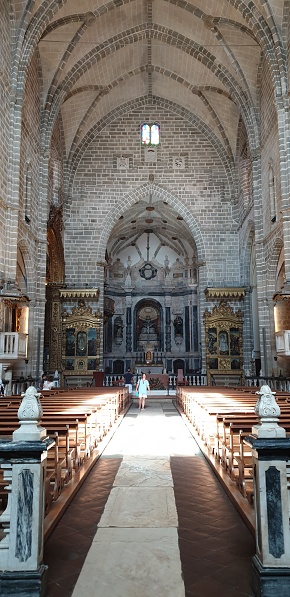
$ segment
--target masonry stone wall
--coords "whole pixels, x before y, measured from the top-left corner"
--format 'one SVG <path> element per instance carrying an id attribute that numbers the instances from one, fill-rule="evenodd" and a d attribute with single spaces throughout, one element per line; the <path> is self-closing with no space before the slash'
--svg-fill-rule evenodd
<path id="1" fill-rule="evenodd" d="M 21 252 L 24 260 L 27 278 L 27 291 L 30 299 L 29 320 L 29 356 L 28 373 L 35 374 L 35 367 L 39 356 L 42 361 L 42 349 L 40 349 L 41 355 L 36 355 L 39 348 L 38 330 L 44 327 L 44 309 L 45 301 L 43 296 L 45 279 L 43 270 L 45 274 L 45 262 L 40 269 L 39 258 L 40 237 L 44 232 L 40 229 L 39 218 L 41 208 L 39 201 L 39 179 L 41 147 L 40 118 L 41 81 L 38 55 L 35 53 L 31 63 L 25 87 L 21 128 L 21 149 L 19 193 L 18 244 L 18 248 Z M 14 374 L 23 372 L 24 364 L 19 362 Z M 27 179 L 27 172 L 30 178 Z"/>
<path id="2" fill-rule="evenodd" d="M 1 132 L 0 139 L 0 272 L 5 272 L 5 232 L 7 184 L 8 162 L 9 123 L 9 115 L 10 79 L 9 74 L 10 60 L 10 30 L 9 7 L 7 2 L 0 2 L 0 45 L 1 49 L 0 56 L 0 128 Z"/>
<path id="3" fill-rule="evenodd" d="M 65 183 L 64 181 L 65 159 L 65 145 L 63 136 L 62 123 L 60 115 L 57 119 L 54 129 L 52 137 L 49 168 L 48 187 L 48 206 L 54 205 L 58 207 L 63 205 L 64 193 L 64 187 Z"/>
<path id="4" fill-rule="evenodd" d="M 93 141 L 85 153 L 75 175 L 70 212 L 66 220 L 65 237 L 66 282 L 78 284 L 94 284 L 96 265 L 96 252 L 99 238 L 113 210 L 117 205 L 125 202 L 128 195 L 134 202 L 134 191 L 147 184 L 150 176 L 154 178 L 154 185 L 171 193 L 193 216 L 201 231 L 206 251 L 207 283 L 213 285 L 235 285 L 239 283 L 238 250 L 238 237 L 232 215 L 232 201 L 234 197 L 234 191 L 229 182 L 222 162 L 211 144 L 206 137 L 184 119 L 168 110 L 159 111 L 158 107 L 149 108 L 145 105 L 144 110 L 132 110 L 126 117 L 118 118 L 104 129 Z M 144 122 L 159 122 L 161 127 L 161 143 L 157 150 L 157 163 L 145 163 L 145 152 L 140 143 L 140 125 Z M 117 170 L 117 159 L 120 155 L 129 157 L 130 170 Z M 173 156 L 185 156 L 185 169 L 178 171 L 173 168 Z M 103 259 L 107 247 L 103 246 Z M 111 228 L 117 221 L 111 223 Z"/>
<path id="5" fill-rule="evenodd" d="M 280 213 L 281 207 L 280 167 L 279 160 L 278 131 L 277 115 L 276 110 L 272 83 L 268 66 L 264 63 L 263 68 L 263 75 L 261 79 L 261 97 L 260 101 L 261 117 L 261 159 L 262 181 L 263 215 L 264 236 L 272 235 L 281 219 Z M 270 202 L 269 175 L 269 168 L 273 170 L 275 182 L 276 208 L 276 222 L 272 222 L 272 216 Z"/>
<path id="6" fill-rule="evenodd" d="M 39 222 L 37 216 L 39 212 L 39 179 L 40 157 L 40 105 L 41 89 L 39 77 L 39 71 L 37 55 L 35 55 L 30 67 L 29 76 L 26 83 L 21 128 L 21 152 L 19 198 L 19 238 L 26 238 L 31 258 L 35 267 L 36 251 L 35 238 L 38 238 L 39 228 Z M 27 173 L 30 173 L 31 181 L 27 180 Z M 25 220 L 25 216 L 29 218 L 29 222 Z"/>
<path id="7" fill-rule="evenodd" d="M 237 216 L 240 223 L 242 223 L 247 217 L 252 205 L 253 196 L 252 189 L 252 166 L 249 146 L 247 134 L 245 127 L 242 121 L 239 122 L 236 155 L 236 160 L 237 192 L 238 202 L 237 209 Z"/>
<path id="8" fill-rule="evenodd" d="M 252 176 L 252 164 L 249 147 L 247 133 L 244 124 L 240 120 L 237 141 L 236 167 L 237 175 L 238 197 L 238 207 L 237 207 L 239 226 L 239 243 L 240 281 L 240 285 L 246 287 L 245 297 L 240 306 L 243 313 L 243 347 L 244 367 L 245 373 L 249 373 L 251 366 L 252 351 L 254 347 L 253 334 L 253 325 L 251 309 L 252 298 L 251 293 L 253 289 L 253 281 L 251 280 L 250 265 L 253 237 L 253 199 Z M 251 286 L 251 292 L 247 291 Z"/>
<path id="9" fill-rule="evenodd" d="M 264 370 L 269 374 L 276 370 L 277 365 L 273 355 L 276 355 L 275 336 L 274 309 L 273 295 L 275 291 L 277 272 L 277 266 L 281 249 L 281 239 L 283 239 L 283 233 L 281 217 L 281 181 L 280 158 L 278 141 L 279 137 L 277 116 L 273 85 L 267 63 L 263 59 L 260 71 L 260 91 L 259 104 L 261 120 L 261 203 L 255 213 L 255 226 L 256 232 L 264 242 L 258 245 L 256 251 L 258 282 L 258 304 L 260 331 L 260 343 L 264 357 Z M 274 213 L 271 207 L 270 190 L 272 176 L 274 181 L 274 187 L 276 208 Z M 284 374 L 289 375 L 290 371 L 288 363 L 286 361 L 280 368 Z"/>

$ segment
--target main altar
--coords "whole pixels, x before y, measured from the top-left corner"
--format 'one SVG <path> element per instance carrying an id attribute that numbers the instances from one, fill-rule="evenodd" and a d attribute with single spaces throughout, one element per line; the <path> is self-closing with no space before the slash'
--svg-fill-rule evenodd
<path id="1" fill-rule="evenodd" d="M 136 373 L 139 374 L 146 373 L 146 375 L 150 374 L 154 375 L 155 374 L 162 374 L 163 372 L 163 366 L 161 365 L 142 365 L 138 367 Z"/>
<path id="2" fill-rule="evenodd" d="M 168 387 L 169 376 L 167 374 L 157 373 L 147 373 L 147 378 L 149 382 L 151 392 L 154 393 L 154 390 L 162 390 L 167 391 Z"/>

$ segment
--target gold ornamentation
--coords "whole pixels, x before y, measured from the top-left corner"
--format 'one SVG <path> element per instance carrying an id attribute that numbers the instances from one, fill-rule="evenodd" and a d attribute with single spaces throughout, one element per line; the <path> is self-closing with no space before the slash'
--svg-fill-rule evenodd
<path id="1" fill-rule="evenodd" d="M 210 321 L 225 319 L 230 319 L 240 321 L 242 318 L 242 312 L 240 309 L 234 312 L 231 306 L 221 300 L 219 306 L 214 306 L 212 310 L 206 309 L 204 315 L 204 317 L 207 321 L 212 320 Z"/>
<path id="2" fill-rule="evenodd" d="M 61 289 L 60 294 L 61 298 L 64 299 L 94 299 L 98 300 L 99 298 L 100 292 L 99 288 L 77 289 L 69 289 L 65 288 L 67 289 Z"/>
<path id="3" fill-rule="evenodd" d="M 86 305 L 82 296 L 78 301 L 78 305 L 73 307 L 70 314 L 65 309 L 62 313 L 62 354 L 63 372 L 65 376 L 82 375 L 92 375 L 93 371 L 99 369 L 100 361 L 101 333 L 101 328 L 103 320 L 102 314 L 99 308 L 93 313 L 92 307 Z M 94 342 L 94 349 L 90 352 L 89 348 L 92 341 Z M 90 329 L 95 332 L 90 336 Z M 61 294 L 64 294 L 62 289 Z"/>
<path id="4" fill-rule="evenodd" d="M 231 366 L 230 359 L 222 359 L 222 357 L 219 361 L 220 369 L 225 370 L 230 370 Z"/>
<path id="5" fill-rule="evenodd" d="M 50 211 L 48 223 L 47 236 L 48 255 L 47 262 L 47 282 L 60 284 L 64 282 L 64 274 L 65 270 L 63 245 L 62 236 L 63 221 L 62 220 L 62 207 L 57 208 L 53 205 Z"/>
<path id="6" fill-rule="evenodd" d="M 232 300 L 236 299 L 241 300 L 245 297 L 245 289 L 241 287 L 232 287 L 230 288 L 206 288 L 205 293 L 206 298 L 209 299 Z"/>
<path id="7" fill-rule="evenodd" d="M 230 376 L 239 376 L 242 380 L 243 374 L 242 333 L 242 326 L 243 318 L 241 309 L 234 311 L 232 307 L 224 301 L 220 301 L 219 305 L 212 308 L 212 312 L 207 308 L 204 313 L 205 329 L 206 359 L 206 364 L 208 373 L 218 377 L 218 374 Z"/>

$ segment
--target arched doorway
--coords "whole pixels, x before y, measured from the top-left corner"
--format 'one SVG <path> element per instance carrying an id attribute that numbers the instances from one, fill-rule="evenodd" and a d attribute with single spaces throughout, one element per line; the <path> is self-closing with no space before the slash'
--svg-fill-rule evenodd
<path id="1" fill-rule="evenodd" d="M 122 360 L 118 359 L 113 362 L 113 374 L 117 374 L 122 375 L 124 372 L 124 364 Z"/>
<path id="2" fill-rule="evenodd" d="M 173 372 L 177 375 L 179 369 L 182 369 L 184 375 L 185 371 L 185 365 L 184 360 L 180 359 L 176 359 L 173 364 Z"/>

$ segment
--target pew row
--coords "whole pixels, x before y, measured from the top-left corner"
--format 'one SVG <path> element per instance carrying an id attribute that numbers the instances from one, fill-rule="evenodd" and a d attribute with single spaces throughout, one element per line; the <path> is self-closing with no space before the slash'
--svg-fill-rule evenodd
<path id="1" fill-rule="evenodd" d="M 47 434 L 52 440 L 47 453 L 47 461 L 45 485 L 45 535 L 48 536 L 71 498 L 77 491 L 117 427 L 131 403 L 127 388 L 87 388 L 51 391 L 43 392 L 40 398 L 43 414 L 39 425 L 47 430 Z M 22 399 L 19 395 L 8 397 L 0 401 L 0 436 L 2 440 L 11 440 L 13 432 L 20 426 L 17 414 Z M 7 489 L 4 482 L 2 469 L 0 469 L 0 511 L 6 507 L 7 499 Z"/>
<path id="2" fill-rule="evenodd" d="M 177 388 L 176 395 L 177 408 L 183 413 L 192 427 L 200 447 L 212 465 L 223 479 L 229 478 L 226 483 L 229 491 L 236 495 L 235 488 L 240 494 L 239 501 L 244 498 L 252 508 L 254 504 L 252 453 L 243 440 L 252 433 L 252 428 L 260 422 L 254 411 L 258 398 L 255 388 L 224 388 L 212 387 L 192 388 Z M 276 392 L 276 398 L 281 412 L 279 423 L 286 431 L 286 435 L 290 434 L 290 394 L 285 392 Z"/>

